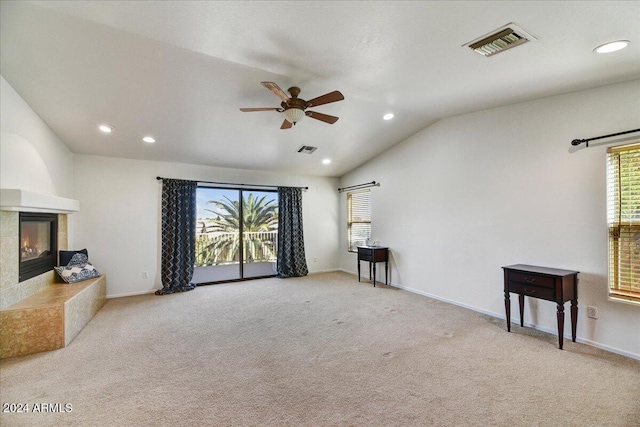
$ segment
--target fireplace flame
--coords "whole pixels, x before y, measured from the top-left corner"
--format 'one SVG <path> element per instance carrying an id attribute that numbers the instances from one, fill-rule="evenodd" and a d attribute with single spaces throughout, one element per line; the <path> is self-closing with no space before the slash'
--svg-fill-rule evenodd
<path id="1" fill-rule="evenodd" d="M 24 260 L 35 258 L 40 256 L 41 254 L 37 246 L 30 246 L 30 242 L 28 237 L 25 237 L 22 242 L 21 249 L 21 259 Z"/>

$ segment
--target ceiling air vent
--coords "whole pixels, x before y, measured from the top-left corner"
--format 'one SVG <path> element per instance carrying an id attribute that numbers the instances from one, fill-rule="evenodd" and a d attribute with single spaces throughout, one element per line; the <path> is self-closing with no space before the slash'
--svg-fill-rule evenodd
<path id="1" fill-rule="evenodd" d="M 298 151 L 298 153 L 312 154 L 313 152 L 317 150 L 317 147 L 309 146 L 302 145 L 297 151 Z"/>
<path id="2" fill-rule="evenodd" d="M 537 39 L 513 23 L 510 23 L 487 35 L 481 37 L 463 45 L 463 47 L 468 47 L 478 53 L 486 57 L 492 56 L 496 54 L 525 43 L 529 41 L 535 41 Z"/>

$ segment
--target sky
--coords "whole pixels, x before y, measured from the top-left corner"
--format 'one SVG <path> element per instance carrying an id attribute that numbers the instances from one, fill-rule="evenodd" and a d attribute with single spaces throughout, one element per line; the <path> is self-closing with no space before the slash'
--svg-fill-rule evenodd
<path id="1" fill-rule="evenodd" d="M 197 204 L 197 218 L 215 217 L 217 215 L 207 210 L 208 209 L 217 212 L 219 211 L 214 203 L 206 203 L 213 200 L 224 200 L 224 196 L 226 196 L 231 200 L 236 202 L 239 198 L 239 191 L 234 189 L 229 189 L 209 188 L 199 187 L 196 192 Z M 277 200 L 277 192 L 271 192 L 249 191 L 245 190 L 243 192 L 245 199 L 249 193 L 253 193 L 257 197 L 267 196 L 267 200 Z"/>

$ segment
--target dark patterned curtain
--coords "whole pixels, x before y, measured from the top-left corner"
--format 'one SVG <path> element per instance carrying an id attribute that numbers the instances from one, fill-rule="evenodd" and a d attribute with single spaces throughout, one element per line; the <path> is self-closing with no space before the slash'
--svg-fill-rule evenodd
<path id="1" fill-rule="evenodd" d="M 302 192 L 301 188 L 282 187 L 278 187 L 279 203 L 279 209 L 277 267 L 277 276 L 283 278 L 297 276 L 306 276 L 308 273 L 304 245 L 302 211 Z"/>
<path id="2" fill-rule="evenodd" d="M 196 195 L 197 181 L 174 180 L 164 178 L 163 182 L 162 195 L 162 252 L 161 271 L 163 288 L 155 292 L 160 295 L 192 290 L 197 286 L 191 282 L 194 270 L 195 252 L 196 205 Z"/>

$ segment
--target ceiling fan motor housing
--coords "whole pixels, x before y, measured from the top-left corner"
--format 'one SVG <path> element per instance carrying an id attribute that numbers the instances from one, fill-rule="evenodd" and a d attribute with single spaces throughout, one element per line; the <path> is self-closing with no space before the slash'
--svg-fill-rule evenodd
<path id="1" fill-rule="evenodd" d="M 286 119 L 290 122 L 294 124 L 302 120 L 305 116 L 304 110 L 307 108 L 307 101 L 302 99 L 298 98 L 300 91 L 300 87 L 289 87 L 288 91 L 291 95 L 291 97 L 288 101 L 280 103 L 285 110 L 284 113 Z"/>
<path id="2" fill-rule="evenodd" d="M 288 92 L 291 94 L 292 98 L 297 98 L 301 90 L 299 87 L 293 86 L 288 89 Z"/>

